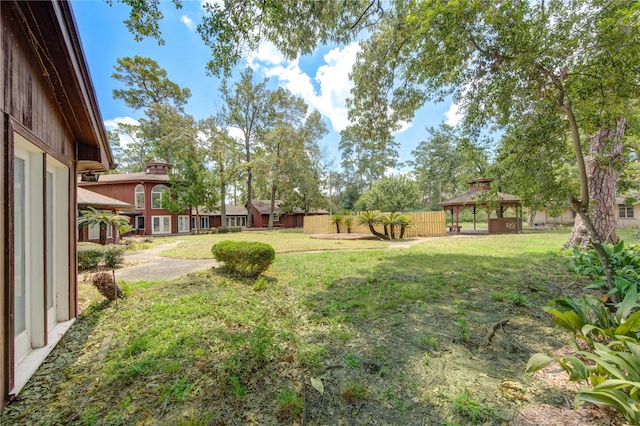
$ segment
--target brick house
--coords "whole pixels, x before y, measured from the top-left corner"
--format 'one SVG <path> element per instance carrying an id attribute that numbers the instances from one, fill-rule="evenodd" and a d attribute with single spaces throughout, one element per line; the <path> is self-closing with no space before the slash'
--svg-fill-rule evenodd
<path id="1" fill-rule="evenodd" d="M 161 235 L 185 233 L 189 233 L 191 221 L 189 209 L 176 214 L 162 208 L 162 198 L 166 196 L 169 189 L 169 177 L 167 173 L 171 166 L 163 162 L 149 162 L 147 166 L 147 172 L 120 174 L 112 174 L 100 175 L 96 182 L 78 182 L 78 186 L 109 197 L 125 202 L 134 206 L 134 210 L 122 211 L 120 214 L 129 216 L 133 227 L 138 235 Z"/>

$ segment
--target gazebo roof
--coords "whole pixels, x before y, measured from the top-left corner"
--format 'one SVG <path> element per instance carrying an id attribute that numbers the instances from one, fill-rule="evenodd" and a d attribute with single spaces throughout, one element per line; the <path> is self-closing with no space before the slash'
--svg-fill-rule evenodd
<path id="1" fill-rule="evenodd" d="M 439 203 L 438 206 L 446 207 L 461 206 L 466 206 L 471 207 L 481 205 L 486 205 L 490 203 L 495 203 L 505 205 L 519 204 L 522 201 L 513 195 L 499 192 L 493 193 L 489 190 L 474 190 L 449 200 Z"/>

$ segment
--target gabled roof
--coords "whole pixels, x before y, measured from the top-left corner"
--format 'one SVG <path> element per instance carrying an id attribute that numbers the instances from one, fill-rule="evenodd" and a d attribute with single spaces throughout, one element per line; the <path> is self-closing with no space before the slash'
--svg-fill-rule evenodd
<path id="1" fill-rule="evenodd" d="M 248 213 L 246 207 L 240 206 L 226 205 L 226 216 L 246 216 Z M 203 207 L 198 209 L 200 214 L 201 215 L 205 215 L 218 216 L 222 215 L 220 210 L 209 211 Z M 196 210 L 194 207 L 191 211 L 192 215 L 196 215 Z"/>
<path id="2" fill-rule="evenodd" d="M 616 205 L 625 205 L 625 202 L 626 198 L 624 197 L 616 197 L 615 200 Z M 640 203 L 640 200 L 637 200 L 637 198 L 633 205 Z"/>
<path id="3" fill-rule="evenodd" d="M 490 202 L 495 202 L 501 204 L 519 203 L 521 200 L 514 195 L 498 192 L 494 194 L 487 190 L 477 190 L 475 191 L 470 191 L 453 199 L 438 203 L 438 206 L 443 206 L 443 207 L 460 205 L 464 206 L 469 205 L 467 206 L 486 204 Z"/>
<path id="4" fill-rule="evenodd" d="M 252 206 L 257 209 L 260 214 L 270 214 L 270 206 L 271 200 L 252 200 Z M 274 214 L 280 214 L 280 208 L 281 200 L 275 200 Z"/>
<path id="5" fill-rule="evenodd" d="M 49 81 L 56 102 L 62 111 L 69 129 L 77 143 L 77 172 L 93 170 L 108 171 L 113 164 L 113 158 L 104 127 L 70 3 L 66 1 L 11 2 L 11 6 L 17 11 L 22 18 L 32 43 L 40 49 L 38 55 L 44 54 L 45 60 L 40 59 L 39 63 L 43 73 Z"/>
<path id="6" fill-rule="evenodd" d="M 168 175 L 164 174 L 152 174 L 144 172 L 140 172 L 136 173 L 116 174 L 101 174 L 98 182 L 90 183 L 89 185 L 99 185 L 102 183 L 111 183 L 134 182 L 152 182 L 167 183 L 170 179 Z M 80 184 L 87 185 L 88 183 L 79 181 Z"/>
<path id="7" fill-rule="evenodd" d="M 86 189 L 78 187 L 77 190 L 77 203 L 80 208 L 92 207 L 105 208 L 112 208 L 118 210 L 125 210 L 134 209 L 135 206 L 120 200 L 115 199 Z"/>

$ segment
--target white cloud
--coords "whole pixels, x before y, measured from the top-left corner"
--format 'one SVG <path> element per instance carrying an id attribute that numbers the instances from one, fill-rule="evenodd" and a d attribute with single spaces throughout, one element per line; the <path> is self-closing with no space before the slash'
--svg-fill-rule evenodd
<path id="1" fill-rule="evenodd" d="M 117 128 L 120 123 L 124 124 L 135 125 L 139 125 L 138 120 L 128 116 L 126 117 L 118 117 L 111 119 L 105 120 L 104 123 L 106 130 L 113 130 Z M 121 148 L 125 148 L 129 143 L 133 142 L 133 140 L 130 136 L 119 134 L 119 140 Z"/>
<path id="2" fill-rule="evenodd" d="M 283 64 L 285 60 L 284 56 L 280 53 L 273 43 L 269 42 L 263 42 L 259 47 L 257 51 L 251 52 L 248 58 L 247 62 L 249 66 L 255 69 L 261 67 L 261 63 L 265 63 L 269 65 L 278 65 Z"/>
<path id="3" fill-rule="evenodd" d="M 452 103 L 449 109 L 444 113 L 447 118 L 445 124 L 452 126 L 456 126 L 463 119 L 463 115 L 460 111 L 459 105 L 455 103 Z"/>
<path id="4" fill-rule="evenodd" d="M 245 141 L 244 140 L 245 136 L 242 130 L 238 128 L 234 127 L 227 127 L 227 131 L 228 135 L 237 140 Z"/>
<path id="5" fill-rule="evenodd" d="M 182 15 L 180 19 L 186 26 L 188 29 L 193 30 L 195 27 L 195 25 L 193 21 L 188 16 L 184 15 Z"/>
<path id="6" fill-rule="evenodd" d="M 394 134 L 400 134 L 406 131 L 411 128 L 413 123 L 412 122 L 402 121 L 398 124 L 400 125 L 399 129 L 394 132 Z"/>
<path id="7" fill-rule="evenodd" d="M 348 96 L 353 85 L 349 78 L 349 74 L 355 62 L 360 47 L 356 42 L 341 48 L 335 48 L 324 55 L 325 64 L 317 69 L 314 80 L 318 87 L 317 91 L 310 76 L 302 71 L 297 60 L 286 63 L 282 55 L 273 53 L 271 46 L 261 46 L 260 51 L 254 53 L 249 63 L 255 69 L 261 69 L 267 77 L 275 77 L 279 79 L 280 84 L 296 95 L 301 97 L 312 107 L 329 119 L 334 130 L 340 131 L 350 124 L 348 119 L 345 101 Z"/>

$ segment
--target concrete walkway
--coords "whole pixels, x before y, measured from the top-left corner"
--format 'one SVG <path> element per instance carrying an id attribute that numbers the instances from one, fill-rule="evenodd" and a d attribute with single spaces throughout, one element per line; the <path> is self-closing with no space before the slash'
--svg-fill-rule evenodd
<path id="1" fill-rule="evenodd" d="M 169 280 L 195 271 L 208 269 L 219 264 L 214 259 L 194 260 L 163 257 L 158 254 L 165 250 L 173 248 L 183 241 L 175 241 L 175 242 L 159 245 L 151 249 L 138 252 L 128 253 L 124 254 L 125 264 L 132 264 L 132 265 L 115 271 L 117 280 L 135 281 L 148 280 Z"/>

